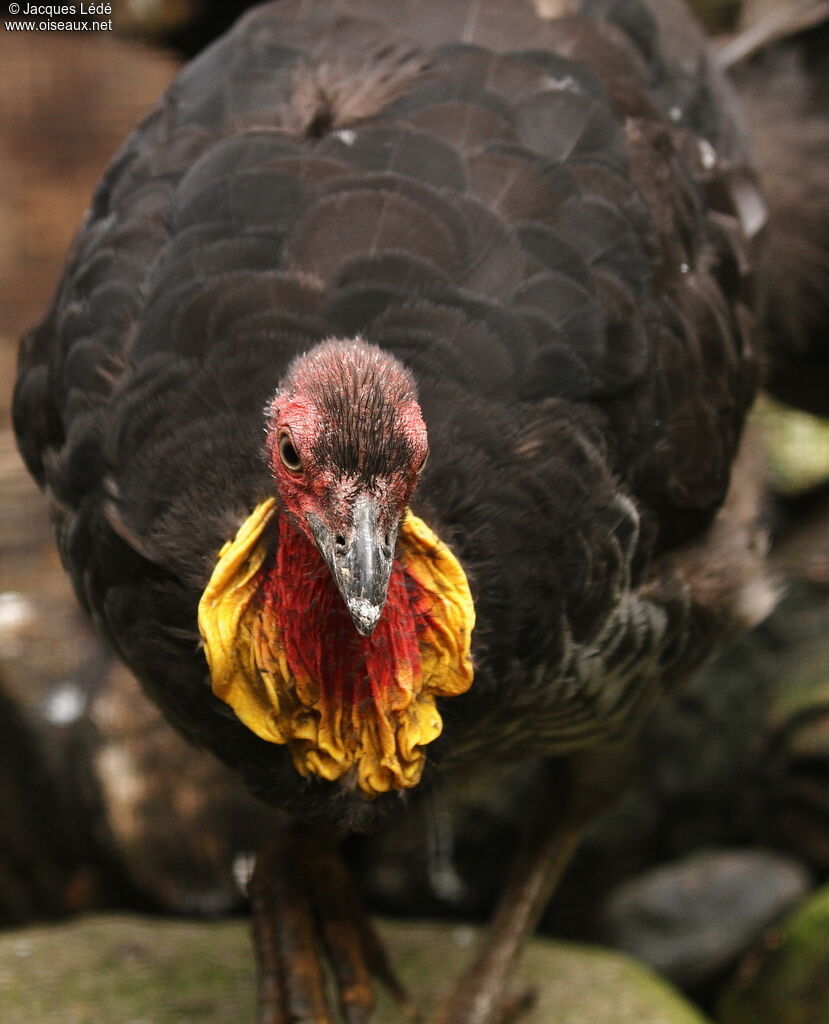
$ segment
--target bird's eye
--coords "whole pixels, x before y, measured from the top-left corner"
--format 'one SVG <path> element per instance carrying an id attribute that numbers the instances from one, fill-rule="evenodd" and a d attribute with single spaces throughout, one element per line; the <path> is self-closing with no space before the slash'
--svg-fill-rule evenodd
<path id="1" fill-rule="evenodd" d="M 302 469 L 302 463 L 299 455 L 293 443 L 290 433 L 286 430 L 281 430 L 278 436 L 278 448 L 281 460 L 285 467 L 292 473 L 299 473 Z"/>

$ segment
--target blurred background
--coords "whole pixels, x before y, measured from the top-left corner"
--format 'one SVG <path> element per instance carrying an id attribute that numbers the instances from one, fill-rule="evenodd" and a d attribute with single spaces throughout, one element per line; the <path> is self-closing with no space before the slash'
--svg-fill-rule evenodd
<path id="1" fill-rule="evenodd" d="M 35 1022 L 229 1020 L 251 1003 L 252 982 L 242 923 L 244 879 L 268 811 L 254 803 L 225 770 L 178 739 L 90 630 L 75 602 L 52 545 L 44 502 L 19 462 L 8 418 L 18 339 L 39 318 L 58 279 L 66 249 L 100 173 L 127 133 L 142 118 L 185 59 L 222 31 L 244 7 L 201 0 L 116 0 L 111 31 L 30 32 L 0 26 L 0 967 L 0 1020 Z M 623 803 L 594 830 L 544 921 L 546 934 L 627 952 L 681 989 L 685 996 L 641 995 L 642 980 L 618 976 L 608 997 L 616 1008 L 633 999 L 639 1024 L 713 1020 L 725 1024 L 821 1024 L 829 1013 L 829 721 L 829 422 L 781 403 L 799 384 L 781 378 L 759 407 L 752 427 L 769 482 L 767 512 L 782 600 L 772 618 L 727 652 L 674 701 L 657 709 L 643 733 L 640 778 Z M 468 945 L 469 935 L 456 923 L 485 919 L 505 868 L 532 775 L 527 765 L 461 780 L 386 835 L 352 840 L 348 852 L 371 908 L 389 918 L 447 920 L 428 940 Z M 695 8 L 727 56 L 747 103 L 757 146 L 781 124 L 758 121 L 751 92 L 773 91 L 794 75 L 809 76 L 810 118 L 829 123 L 829 36 L 827 4 L 699 0 Z M 829 279 L 813 281 L 817 305 L 828 309 Z M 402 946 L 418 945 L 410 928 L 389 926 Z M 556 1020 L 615 1021 L 617 1016 L 570 1017 L 565 1009 Z M 809 213 L 791 209 L 799 230 L 810 231 Z M 809 406 L 820 412 L 827 399 L 820 388 Z M 817 149 L 816 174 L 829 175 Z"/>

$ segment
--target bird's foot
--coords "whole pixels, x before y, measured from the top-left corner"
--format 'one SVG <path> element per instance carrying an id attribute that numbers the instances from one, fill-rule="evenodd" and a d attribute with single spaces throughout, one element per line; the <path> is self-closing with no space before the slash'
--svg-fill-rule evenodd
<path id="1" fill-rule="evenodd" d="M 610 802 L 618 791 L 630 756 L 626 744 L 608 744 L 570 757 L 567 761 L 549 761 L 541 767 L 535 805 L 527 820 L 527 830 L 493 918 L 471 962 L 461 973 L 429 1020 L 429 1024 L 509 1024 L 532 1004 L 534 992 L 525 992 L 512 997 L 505 995 L 521 950 L 537 924 L 570 861 L 591 818 Z"/>
<path id="2" fill-rule="evenodd" d="M 427 1024 L 438 1024 L 451 1020 L 456 1024 L 462 1024 L 484 1022 L 488 1024 L 520 1024 L 525 1013 L 529 1012 L 536 1003 L 538 994 L 535 988 L 525 988 L 513 993 L 496 995 L 490 992 L 490 998 L 482 1000 L 474 985 L 470 985 L 462 992 L 459 985 L 453 990 L 451 1002 L 447 1000 L 440 1006 L 440 1016 L 430 1017 Z"/>
<path id="3" fill-rule="evenodd" d="M 504 998 L 501 1002 L 498 1014 L 495 1018 L 495 1024 L 512 1024 L 533 1007 L 537 999 L 538 994 L 536 988 L 527 988 Z"/>
<path id="4" fill-rule="evenodd" d="M 531 832 L 515 863 L 511 877 L 499 902 L 496 913 L 473 959 L 460 974 L 429 1020 L 429 1024 L 512 1024 L 535 1002 L 535 990 L 524 990 L 512 995 L 505 995 L 518 957 L 578 844 L 581 829 L 553 820 L 539 822 Z"/>
<path id="5" fill-rule="evenodd" d="M 254 940 L 259 968 L 259 1024 L 334 1024 L 338 1019 L 348 1024 L 367 1024 L 374 1005 L 371 975 L 380 979 L 400 1003 L 404 1014 L 413 1020 L 410 1002 L 390 966 L 380 940 L 360 904 L 333 841 L 297 826 L 272 838 L 259 852 L 249 887 L 252 911 Z M 340 1013 L 333 1012 L 328 989 L 332 989 Z"/>

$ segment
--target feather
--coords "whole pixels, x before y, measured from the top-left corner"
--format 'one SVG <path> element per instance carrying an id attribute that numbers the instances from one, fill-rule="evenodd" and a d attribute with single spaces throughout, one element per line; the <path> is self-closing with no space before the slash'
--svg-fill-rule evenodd
<path id="1" fill-rule="evenodd" d="M 68 258 L 64 278 L 42 323 L 23 340 L 14 414 L 23 457 L 54 502 L 61 551 L 78 592 L 152 697 L 185 734 L 240 770 L 254 792 L 298 815 L 341 828 L 370 826 L 401 806 L 393 793 L 371 801 L 331 780 L 302 780 L 287 753 L 254 735 L 211 693 L 195 612 L 223 546 L 274 492 L 263 418 L 295 361 L 327 339 L 363 337 L 412 371 L 432 453 L 412 498 L 413 512 L 451 547 L 471 584 L 478 624 L 473 638 L 474 684 L 447 703 L 443 734 L 431 747 L 420 785 L 427 788 L 443 767 L 482 757 L 565 752 L 632 732 L 660 690 L 673 685 L 742 623 L 740 587 L 763 579 L 747 528 L 735 531 L 744 548 L 712 542 L 758 371 L 753 321 L 764 208 L 723 83 L 697 30 L 673 0 L 524 0 L 508 5 L 491 0 L 282 0 L 257 7 L 185 69 L 109 166 Z M 350 430 L 380 431 L 392 420 L 355 400 Z M 346 379 L 311 397 L 334 419 L 350 392 Z M 733 583 L 711 600 L 703 569 L 710 557 Z M 392 447 L 375 444 L 374 477 L 383 451 L 412 457 L 394 425 Z M 328 445 L 352 466 L 362 465 L 352 446 Z"/>

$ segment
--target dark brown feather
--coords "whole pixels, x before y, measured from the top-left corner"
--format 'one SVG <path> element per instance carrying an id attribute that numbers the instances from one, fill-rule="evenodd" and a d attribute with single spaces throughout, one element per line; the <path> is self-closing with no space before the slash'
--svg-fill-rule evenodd
<path id="1" fill-rule="evenodd" d="M 62 554 L 80 597 L 176 726 L 242 772 L 256 793 L 309 818 L 361 829 L 400 804 L 394 795 L 369 803 L 334 784 L 301 781 L 283 750 L 256 739 L 210 691 L 196 628 L 196 606 L 221 546 L 273 488 L 263 452 L 263 411 L 294 358 L 325 338 L 361 335 L 397 356 L 415 375 L 432 453 L 412 506 L 455 549 L 472 582 L 477 610 L 476 681 L 468 695 L 449 702 L 426 780 L 445 762 L 535 750 L 557 753 L 633 731 L 661 687 L 671 686 L 746 619 L 739 593 L 761 572 L 748 527 L 716 610 L 685 564 L 706 563 L 711 526 L 723 501 L 757 371 L 751 330 L 755 249 L 744 211 L 762 208 L 732 115 L 729 95 L 688 15 L 675 2 L 442 0 L 281 0 L 248 13 L 231 33 L 189 65 L 106 171 L 48 316 L 23 342 L 14 417 L 27 465 L 53 498 Z M 728 577 L 725 556 L 712 545 L 710 555 Z"/>

